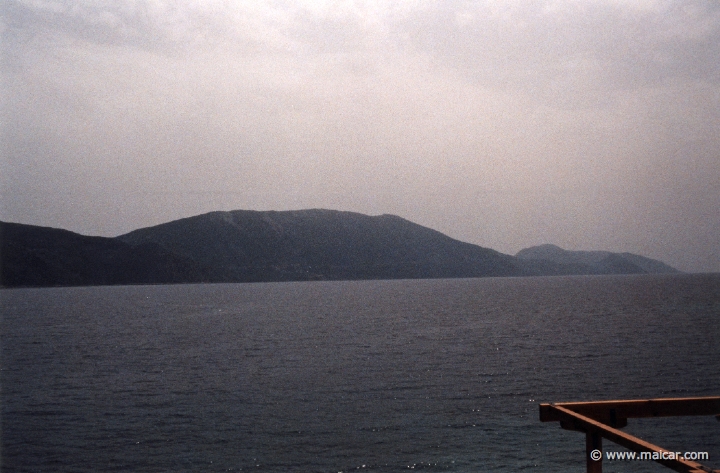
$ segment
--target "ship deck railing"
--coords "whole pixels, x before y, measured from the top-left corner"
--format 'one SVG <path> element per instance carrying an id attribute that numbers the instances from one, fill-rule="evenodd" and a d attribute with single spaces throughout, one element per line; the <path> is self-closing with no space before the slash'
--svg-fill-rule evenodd
<path id="1" fill-rule="evenodd" d="M 689 460 L 676 453 L 653 444 L 619 430 L 627 425 L 627 418 L 634 418 L 707 415 L 714 415 L 720 422 L 720 397 L 693 397 L 689 398 L 672 398 L 579 402 L 545 403 L 539 405 L 540 420 L 544 422 L 559 422 L 562 429 L 585 433 L 587 473 L 601 473 L 603 463 L 602 438 L 635 452 L 652 452 L 647 457 L 675 471 L 685 473 L 720 473 L 693 460 Z"/>

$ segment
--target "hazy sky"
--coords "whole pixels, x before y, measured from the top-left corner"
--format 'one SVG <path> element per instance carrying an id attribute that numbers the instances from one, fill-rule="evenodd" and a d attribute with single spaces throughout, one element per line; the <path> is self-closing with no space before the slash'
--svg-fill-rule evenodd
<path id="1" fill-rule="evenodd" d="M 3 0 L 0 4 L 1 61 L 0 66 L 0 220 L 70 229 L 85 234 L 115 236 L 137 228 L 215 210 L 328 208 L 372 214 L 392 213 L 463 240 L 511 254 L 531 245 L 553 243 L 568 249 L 598 249 L 639 253 L 689 271 L 720 271 L 720 3 L 716 1 L 575 0 L 542 1 L 259 1 Z"/>

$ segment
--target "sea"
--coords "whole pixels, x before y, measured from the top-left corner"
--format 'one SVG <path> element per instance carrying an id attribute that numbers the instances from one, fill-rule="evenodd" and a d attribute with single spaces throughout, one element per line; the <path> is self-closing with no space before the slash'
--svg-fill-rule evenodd
<path id="1" fill-rule="evenodd" d="M 1 289 L 0 293 L 2 360 L 1 366 L 2 446 L 0 464 L 3 472 L 436 472 L 579 472 L 585 469 L 585 435 L 539 419 L 539 403 L 720 395 L 720 274 L 669 274 L 655 275 L 355 281 Z M 704 465 L 720 469 L 720 423 L 712 416 L 630 419 L 625 431 L 672 451 L 708 452 Z M 651 461 L 603 461 L 604 472 L 660 472 L 671 471 Z M 626 451 L 605 439 L 605 451 Z"/>

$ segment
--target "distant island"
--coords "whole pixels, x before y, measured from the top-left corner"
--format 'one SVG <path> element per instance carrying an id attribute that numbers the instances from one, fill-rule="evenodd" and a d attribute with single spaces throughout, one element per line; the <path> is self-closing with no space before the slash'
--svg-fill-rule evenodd
<path id="1" fill-rule="evenodd" d="M 525 249 L 513 256 L 453 239 L 439 232 L 393 215 L 369 216 L 353 212 L 314 209 L 294 211 L 245 211 L 213 212 L 138 230 L 113 238 L 85 236 L 65 230 L 13 223 L 0 222 L 0 285 L 7 287 L 23 287 L 192 283 L 389 279 L 450 278 L 476 277 L 666 273 L 679 271 L 659 261 L 628 253 L 614 253 L 599 251 L 567 251 L 553 245 L 543 245 Z"/>

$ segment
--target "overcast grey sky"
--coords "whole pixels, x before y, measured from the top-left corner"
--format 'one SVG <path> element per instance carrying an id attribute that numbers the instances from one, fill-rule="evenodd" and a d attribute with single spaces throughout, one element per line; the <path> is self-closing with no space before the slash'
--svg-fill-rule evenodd
<path id="1" fill-rule="evenodd" d="M 511 254 L 531 245 L 553 243 L 565 248 L 627 251 L 657 258 L 686 271 L 720 271 L 720 4 L 716 1 L 589 0 L 525 1 L 257 1 L 5 0 L 0 4 L 1 66 L 0 220 L 70 229 L 85 234 L 115 236 L 137 228 L 215 210 L 328 208 L 372 214 L 392 213 L 460 239 Z"/>

